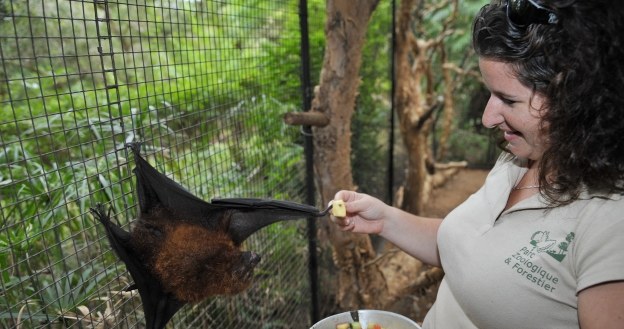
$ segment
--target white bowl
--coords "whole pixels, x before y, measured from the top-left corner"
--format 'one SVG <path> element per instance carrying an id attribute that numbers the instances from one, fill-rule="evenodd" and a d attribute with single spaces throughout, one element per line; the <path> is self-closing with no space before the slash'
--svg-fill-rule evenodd
<path id="1" fill-rule="evenodd" d="M 363 329 L 366 329 L 369 323 L 376 323 L 387 329 L 419 329 L 421 328 L 417 323 L 402 315 L 392 312 L 377 310 L 359 310 L 357 311 L 345 312 L 330 316 L 314 324 L 310 329 L 336 329 L 336 325 L 342 323 L 349 323 L 357 321 L 361 323 Z"/>

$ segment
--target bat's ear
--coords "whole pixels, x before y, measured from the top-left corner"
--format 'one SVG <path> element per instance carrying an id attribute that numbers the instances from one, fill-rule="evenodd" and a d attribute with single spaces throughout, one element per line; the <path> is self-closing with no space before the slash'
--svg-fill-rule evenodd
<path id="1" fill-rule="evenodd" d="M 135 283 L 131 287 L 138 290 L 142 301 L 146 320 L 146 328 L 151 329 L 159 329 L 164 328 L 167 323 L 171 318 L 184 304 L 176 299 L 174 296 L 164 291 L 158 279 L 153 276 L 144 264 L 144 261 L 141 257 L 135 250 L 132 244 L 131 234 L 118 226 L 111 222 L 109 213 L 101 203 L 91 210 L 95 218 L 99 220 L 104 226 L 111 246 L 119 257 L 125 264 Z"/>

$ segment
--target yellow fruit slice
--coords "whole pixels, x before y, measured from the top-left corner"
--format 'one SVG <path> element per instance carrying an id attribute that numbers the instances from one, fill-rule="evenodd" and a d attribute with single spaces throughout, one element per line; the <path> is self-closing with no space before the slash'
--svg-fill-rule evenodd
<path id="1" fill-rule="evenodd" d="M 346 211 L 345 204 L 343 200 L 333 200 L 332 205 L 332 209 L 331 211 L 333 216 L 342 218 L 346 217 Z"/>

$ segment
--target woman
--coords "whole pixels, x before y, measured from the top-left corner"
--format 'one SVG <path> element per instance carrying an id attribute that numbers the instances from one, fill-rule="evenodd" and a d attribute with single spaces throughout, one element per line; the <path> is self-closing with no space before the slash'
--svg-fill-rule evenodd
<path id="1" fill-rule="evenodd" d="M 479 12 L 474 22 L 473 41 L 484 83 L 491 93 L 481 120 L 486 127 L 501 130 L 505 144 L 505 151 L 489 174 L 483 187 L 443 220 L 416 216 L 391 207 L 370 196 L 348 191 L 339 191 L 334 198 L 346 201 L 347 218 L 331 218 L 345 231 L 378 234 L 425 263 L 443 267 L 446 275 L 440 287 L 436 302 L 424 321 L 423 328 L 624 328 L 624 143 L 624 2 L 617 0 L 572 0 L 552 1 L 520 0 L 487 5 Z"/>

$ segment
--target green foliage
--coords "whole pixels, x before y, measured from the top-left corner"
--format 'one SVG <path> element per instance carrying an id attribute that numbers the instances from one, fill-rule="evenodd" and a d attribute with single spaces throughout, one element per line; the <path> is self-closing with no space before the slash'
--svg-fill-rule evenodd
<path id="1" fill-rule="evenodd" d="M 12 327 L 19 323 L 24 327 L 113 326 L 119 318 L 136 317 L 136 296 L 130 302 L 119 292 L 130 280 L 109 248 L 101 228 L 88 213 L 95 203 L 107 203 L 114 218 L 126 229 L 132 222 L 137 211 L 132 173 L 132 158 L 124 144 L 141 140 L 149 162 L 203 198 L 241 196 L 301 200 L 304 187 L 301 131 L 281 123 L 283 113 L 301 110 L 300 33 L 296 1 L 237 0 L 222 2 L 198 1 L 82 2 L 62 0 L 54 1 L 0 1 L 0 275 L 0 327 Z M 363 57 L 362 80 L 353 127 L 354 177 L 362 190 L 383 196 L 385 175 L 390 107 L 391 3 L 381 1 L 371 21 Z M 289 325 L 273 318 L 275 308 L 288 309 L 305 303 L 307 284 L 301 269 L 268 266 L 280 262 L 295 262 L 305 257 L 307 247 L 300 224 L 282 223 L 266 228 L 258 239 L 249 240 L 249 248 L 257 250 L 265 256 L 258 285 L 238 300 L 220 298 L 208 302 L 215 312 L 223 311 L 229 318 L 222 323 L 251 323 L 261 316 L 264 328 L 285 328 Z M 324 0 L 308 0 L 312 85 L 318 81 L 324 49 Z M 480 4 L 474 0 L 461 2 L 461 22 L 447 44 L 450 59 L 461 62 L 470 43 L 469 19 Z M 455 156 L 470 157 L 484 146 L 481 137 L 467 133 L 468 137 L 453 139 Z M 434 36 L 449 11 L 445 7 L 424 18 L 425 32 Z M 197 306 L 183 322 L 216 318 Z M 464 92 L 457 92 L 460 105 L 468 99 Z M 110 307 L 116 311 L 104 317 Z"/>
<path id="2" fill-rule="evenodd" d="M 62 327 L 92 321 L 109 321 L 99 315 L 120 295 L 103 297 L 107 284 L 119 290 L 129 282 L 117 279 L 123 269 L 116 268 L 117 258 L 110 252 L 100 227 L 88 213 L 95 203 L 106 203 L 120 223 L 126 227 L 136 212 L 130 154 L 124 144 L 142 140 L 149 162 L 205 199 L 217 196 L 252 196 L 299 200 L 302 192 L 302 150 L 299 130 L 282 124 L 281 116 L 300 107 L 299 66 L 296 2 L 275 5 L 267 1 L 193 2 L 102 3 L 96 4 L 62 0 L 53 2 L 2 2 L 0 13 L 9 13 L 11 19 L 0 20 L 2 64 L 0 94 L 0 261 L 3 265 L 0 271 L 0 327 L 11 327 L 19 323 L 30 328 L 42 323 Z M 278 233 L 287 239 L 298 239 L 299 232 L 287 227 Z M 305 246 L 301 241 L 275 248 L 295 249 L 299 256 Z M 290 294 L 281 291 L 282 297 L 290 300 Z M 108 16 L 110 21 L 95 19 Z"/>
<path id="3" fill-rule="evenodd" d="M 450 155 L 448 161 L 467 161 L 472 164 L 484 165 L 483 160 L 489 157 L 488 152 L 490 151 L 491 143 L 489 136 L 476 133 L 472 131 L 461 129 L 455 129 L 453 134 L 450 139 L 449 151 Z"/>

